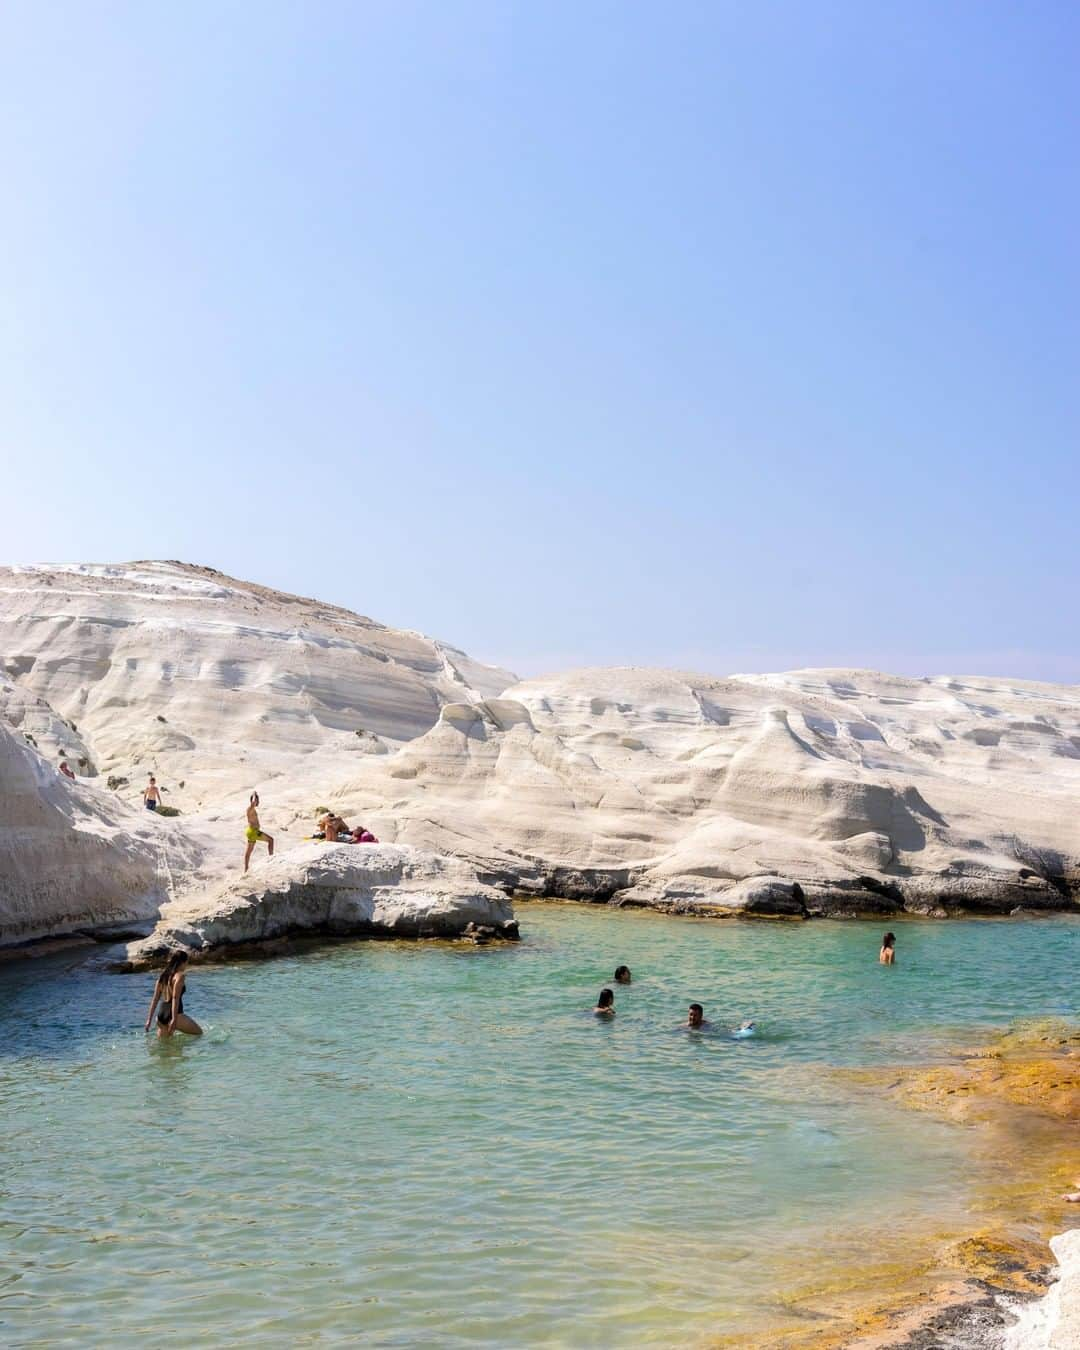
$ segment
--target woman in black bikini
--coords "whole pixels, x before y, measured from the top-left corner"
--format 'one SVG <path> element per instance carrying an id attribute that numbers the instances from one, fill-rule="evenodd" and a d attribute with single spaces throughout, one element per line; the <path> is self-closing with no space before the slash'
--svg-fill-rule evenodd
<path id="1" fill-rule="evenodd" d="M 192 1035 L 202 1035 L 202 1029 L 183 1009 L 183 997 L 186 981 L 185 968 L 189 959 L 187 952 L 179 951 L 171 955 L 156 982 L 144 1029 L 148 1032 L 157 1004 L 161 1004 L 157 1014 L 157 1033 L 159 1037 L 169 1037 L 176 1030 Z"/>

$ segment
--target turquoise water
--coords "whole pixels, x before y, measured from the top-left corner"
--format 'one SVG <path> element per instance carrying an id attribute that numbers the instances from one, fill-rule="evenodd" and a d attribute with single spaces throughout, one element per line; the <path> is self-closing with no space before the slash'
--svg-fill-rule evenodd
<path id="1" fill-rule="evenodd" d="M 567 906 L 520 906 L 521 945 L 353 943 L 272 961 L 195 969 L 189 977 L 189 1008 L 208 1034 L 161 1043 L 141 1032 L 152 979 L 109 975 L 81 952 L 0 967 L 0 1341 L 6 1345 L 215 1346 L 356 1344 L 409 1347 L 687 1345 L 776 1319 L 784 1285 L 857 1255 L 886 1222 L 892 1240 L 937 1218 L 963 1224 L 981 1168 L 970 1133 L 836 1083 L 829 1067 L 926 1060 L 963 1037 L 1028 1016 L 1075 1016 L 1080 925 L 1071 921 L 900 923 L 896 968 L 875 964 L 880 927 L 859 923 L 764 924 L 695 921 Z M 617 962 L 632 966 L 635 984 L 616 988 L 617 1017 L 608 1023 L 586 1013 Z M 676 1030 L 691 997 L 705 1004 L 712 1034 Z M 735 1042 L 725 1030 L 750 1015 L 761 1023 L 757 1038 Z"/>

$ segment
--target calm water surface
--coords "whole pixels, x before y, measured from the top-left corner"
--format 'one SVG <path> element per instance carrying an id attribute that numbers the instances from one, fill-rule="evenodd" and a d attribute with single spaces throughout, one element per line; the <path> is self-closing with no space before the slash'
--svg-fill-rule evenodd
<path id="1" fill-rule="evenodd" d="M 900 923 L 896 968 L 875 964 L 880 925 L 710 923 L 568 906 L 522 906 L 523 943 L 471 949 L 436 944 L 354 943 L 275 961 L 194 970 L 186 1003 L 208 1035 L 162 1043 L 141 1032 L 152 979 L 106 975 L 80 952 L 0 968 L 0 1344 L 127 1347 L 363 1344 L 407 1347 L 685 1345 L 776 1319 L 784 1283 L 853 1258 L 887 1221 L 891 1241 L 934 1222 L 963 1226 L 984 1161 L 972 1155 L 971 1134 L 838 1085 L 829 1068 L 931 1059 L 964 1037 L 1024 1017 L 1075 1016 L 1080 927 L 1075 921 Z M 619 961 L 633 967 L 635 984 L 616 988 L 618 1015 L 610 1024 L 585 1013 Z M 690 998 L 704 1002 L 712 1034 L 676 1031 Z M 761 1024 L 755 1040 L 733 1041 L 725 1030 L 751 1015 Z"/>

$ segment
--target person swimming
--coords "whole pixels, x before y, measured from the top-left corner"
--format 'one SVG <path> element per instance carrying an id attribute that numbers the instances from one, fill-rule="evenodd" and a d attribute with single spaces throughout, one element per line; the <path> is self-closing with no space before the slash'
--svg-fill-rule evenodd
<path id="1" fill-rule="evenodd" d="M 189 959 L 187 951 L 177 951 L 171 955 L 155 983 L 154 991 L 144 1028 L 148 1032 L 156 1006 L 160 1003 L 157 1013 L 157 1035 L 162 1038 L 171 1036 L 177 1030 L 193 1036 L 202 1035 L 202 1028 L 184 1011 L 183 998 L 186 982 L 185 968 Z"/>
<path id="2" fill-rule="evenodd" d="M 596 1006 L 593 1009 L 594 1014 L 598 1016 L 614 1016 L 616 1012 L 614 1004 L 614 996 L 613 991 L 609 988 L 605 988 L 601 990 Z"/>
<path id="3" fill-rule="evenodd" d="M 630 969 L 625 965 L 619 965 L 614 972 L 614 981 L 621 984 L 629 984 L 633 981 Z"/>
<path id="4" fill-rule="evenodd" d="M 752 1020 L 747 1020 L 731 1031 L 733 1038 L 747 1038 L 754 1035 L 756 1031 L 756 1023 Z"/>
<path id="5" fill-rule="evenodd" d="M 694 1002 L 689 1005 L 687 1021 L 683 1025 L 685 1029 L 703 1029 L 709 1027 L 711 1024 L 705 1020 L 703 1008 L 700 1003 Z"/>
<path id="6" fill-rule="evenodd" d="M 895 935 L 891 932 L 886 932 L 883 937 L 882 944 L 879 954 L 879 963 L 889 965 L 895 964 Z"/>

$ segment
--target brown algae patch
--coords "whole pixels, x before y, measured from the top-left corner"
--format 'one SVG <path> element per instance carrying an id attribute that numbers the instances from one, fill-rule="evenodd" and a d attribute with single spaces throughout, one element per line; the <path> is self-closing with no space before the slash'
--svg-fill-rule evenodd
<path id="1" fill-rule="evenodd" d="M 758 1350 L 875 1350 L 928 1344 L 926 1328 L 937 1319 L 977 1315 L 993 1293 L 1043 1294 L 1050 1260 L 1046 1239 L 1069 1222 L 1063 1194 L 1080 1174 L 1080 1030 L 1068 1024 L 1046 1021 L 1022 1024 L 980 1046 L 960 1049 L 944 1063 L 832 1070 L 836 1081 L 887 1095 L 904 1108 L 927 1112 L 972 1131 L 972 1151 L 988 1178 L 976 1186 L 971 1199 L 972 1227 L 966 1233 L 931 1231 L 916 1236 L 866 1232 L 866 1260 L 820 1272 L 814 1279 L 790 1283 L 777 1301 L 775 1326 L 757 1333 L 709 1337 L 709 1346 Z"/>

